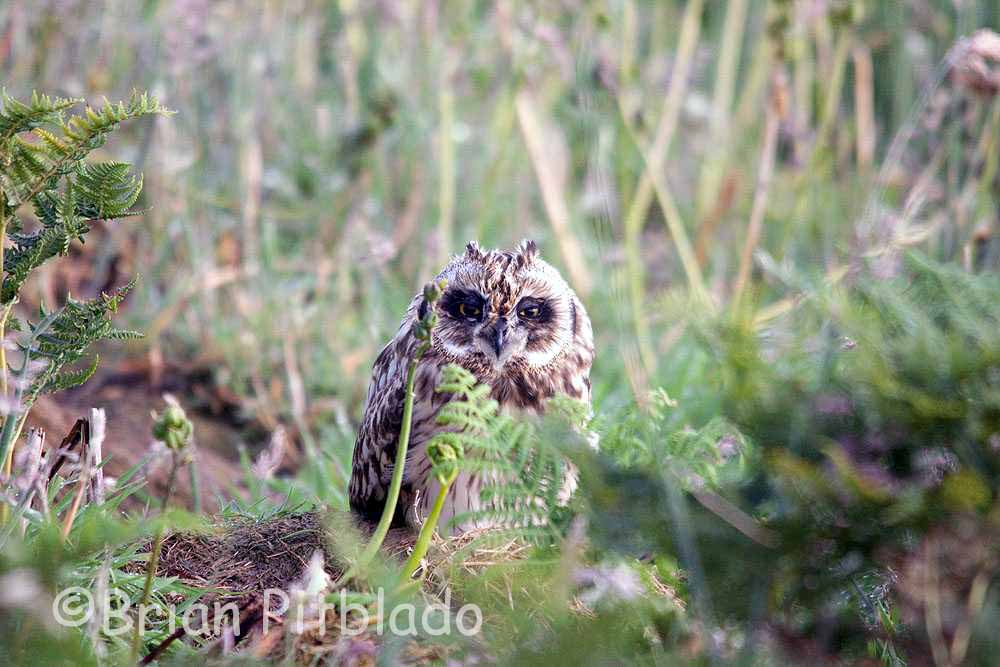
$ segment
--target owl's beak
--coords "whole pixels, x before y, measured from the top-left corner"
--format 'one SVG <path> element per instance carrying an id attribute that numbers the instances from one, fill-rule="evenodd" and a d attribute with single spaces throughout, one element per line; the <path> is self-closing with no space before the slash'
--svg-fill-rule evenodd
<path id="1" fill-rule="evenodd" d="M 506 318 L 499 318 L 484 334 L 491 345 L 497 359 L 501 357 L 501 351 L 507 338 L 508 330 L 508 324 Z"/>

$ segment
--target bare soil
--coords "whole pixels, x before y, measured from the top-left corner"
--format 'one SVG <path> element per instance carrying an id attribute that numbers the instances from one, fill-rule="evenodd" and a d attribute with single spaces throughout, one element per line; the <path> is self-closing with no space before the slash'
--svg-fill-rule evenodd
<path id="1" fill-rule="evenodd" d="M 107 434 L 103 449 L 106 475 L 116 478 L 137 464 L 142 464 L 150 495 L 158 499 L 166 493 L 169 466 L 165 457 L 156 455 L 156 447 L 151 435 L 152 413 L 164 409 L 163 393 L 172 393 L 178 397 L 195 427 L 197 466 L 204 511 L 215 512 L 218 508 L 218 496 L 241 495 L 244 491 L 240 479 L 233 471 L 239 469 L 239 447 L 244 445 L 251 453 L 261 448 L 268 438 L 254 423 L 240 419 L 237 401 L 213 385 L 210 369 L 205 367 L 171 368 L 160 376 L 169 380 L 157 381 L 143 359 L 121 361 L 113 368 L 100 370 L 97 375 L 81 387 L 40 397 L 29 415 L 27 426 L 45 429 L 50 448 L 56 446 L 78 418 L 89 418 L 91 408 L 103 408 L 107 415 Z M 186 471 L 179 475 L 171 499 L 172 504 L 190 509 L 194 506 L 189 478 Z"/>

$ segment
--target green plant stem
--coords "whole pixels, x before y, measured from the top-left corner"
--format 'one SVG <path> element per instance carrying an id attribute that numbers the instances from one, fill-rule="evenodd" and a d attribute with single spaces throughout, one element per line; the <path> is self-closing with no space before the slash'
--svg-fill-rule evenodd
<path id="1" fill-rule="evenodd" d="M 35 399 L 35 394 L 30 392 L 28 398 L 24 400 L 24 406 L 19 418 L 15 413 L 8 414 L 3 420 L 3 426 L 0 432 L 0 467 L 6 476 L 10 475 L 15 445 L 21 434 L 26 423 L 27 418 Z M 24 397 L 19 390 L 16 394 L 16 402 L 20 402 Z M 0 513 L 0 519 L 6 520 L 6 509 Z M 36 328 L 36 332 L 44 329 L 44 321 Z M 27 363 L 27 356 L 22 366 L 22 373 Z M 0 349 L 2 349 L 2 339 L 0 339 Z"/>
<path id="2" fill-rule="evenodd" d="M 421 356 L 428 346 L 424 344 L 418 350 L 408 367 L 406 388 L 402 419 L 392 477 L 384 508 L 380 521 L 358 563 L 360 567 L 366 566 L 374 557 L 380 548 L 387 534 L 395 514 L 402 482 L 410 436 L 414 395 L 414 384 L 417 365 Z"/>
<path id="3" fill-rule="evenodd" d="M 8 467 L 7 461 L 12 458 L 13 448 L 13 444 L 16 438 L 15 430 L 18 420 L 15 413 L 11 413 L 4 418 L 2 430 L 0 430 L 0 462 L 2 462 L 5 473 Z"/>
<path id="4" fill-rule="evenodd" d="M 5 397 L 8 392 L 8 378 L 6 352 L 6 346 L 2 344 L 6 336 L 6 325 L 10 315 L 14 303 L 13 301 L 5 307 L 0 317 L 0 374 L 2 374 L 2 386 L 0 390 Z M 0 224 L 0 240 L 5 236 L 5 224 Z M 0 266 L 2 266 L 3 256 L 2 243 L 0 243 Z"/>
<path id="5" fill-rule="evenodd" d="M 825 89 L 825 95 L 822 102 L 822 109 L 814 143 L 811 163 L 814 167 L 817 160 L 822 156 L 822 152 L 827 149 L 830 134 L 836 121 L 846 68 L 853 42 L 853 32 L 848 26 L 840 31 L 836 44 L 828 85 Z"/>
<path id="6" fill-rule="evenodd" d="M 157 568 L 162 546 L 164 531 L 162 523 L 156 533 L 151 551 L 150 558 L 147 564 L 146 575 L 143 592 L 137 607 L 137 616 L 133 627 L 132 646 L 132 664 L 136 663 L 139 657 L 141 638 L 141 622 L 144 618 L 144 607 L 148 602 L 151 595 L 154 576 Z"/>
<path id="7" fill-rule="evenodd" d="M 436 529 L 449 489 L 458 474 L 453 474 L 447 483 L 441 485 L 431 511 L 421 529 L 410 556 L 404 565 L 400 581 L 404 583 L 411 578 L 413 574 L 426 554 L 433 534 Z"/>
<path id="8" fill-rule="evenodd" d="M 8 391 L 8 381 L 6 351 L 5 341 L 7 320 L 13 305 L 13 300 L 4 310 L 0 320 L 0 373 L 2 373 L 2 396 L 6 398 Z M 4 243 L 6 238 L 7 218 L 7 205 L 5 201 L 0 203 L 0 291 L 2 291 L 2 285 L 4 278 L 3 266 L 4 262 Z M 11 472 L 13 456 L 13 445 L 8 446 L 6 439 L 0 441 L 0 446 L 3 450 L 0 460 L 0 465 L 4 478 L 8 478 Z M 10 514 L 7 505 L 3 505 L 0 509 L 0 523 L 6 523 Z M 6 425 L 12 415 L 4 417 L 4 429 Z"/>
<path id="9" fill-rule="evenodd" d="M 177 473 L 180 466 L 179 455 L 178 453 L 172 453 L 171 469 L 169 475 L 166 491 L 161 504 L 161 511 L 165 511 L 168 506 L 169 500 L 173 493 L 176 483 Z"/>
<path id="10" fill-rule="evenodd" d="M 4 417 L 2 430 L 0 430 L 0 469 L 5 477 L 9 478 L 11 474 L 12 464 L 15 445 L 21 434 L 25 425 L 30 407 L 30 402 L 18 420 L 15 412 Z M 7 505 L 2 505 L 0 509 L 0 523 L 5 523 L 9 517 Z M 6 370 L 6 362 L 5 357 L 2 361 Z M 0 347 L 2 347 L 2 338 L 0 338 Z"/>

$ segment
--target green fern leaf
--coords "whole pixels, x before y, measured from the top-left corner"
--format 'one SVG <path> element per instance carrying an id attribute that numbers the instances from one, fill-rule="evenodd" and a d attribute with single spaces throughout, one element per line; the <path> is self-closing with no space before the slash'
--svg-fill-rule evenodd
<path id="1" fill-rule="evenodd" d="M 68 183 L 61 199 L 57 200 L 51 195 L 47 195 L 36 202 L 36 210 L 44 211 L 42 229 L 32 235 L 12 235 L 13 247 L 7 250 L 4 255 L 3 268 L 6 274 L 0 289 L 0 303 L 7 304 L 14 298 L 31 271 L 53 257 L 67 254 L 72 239 L 82 237 L 89 229 L 88 224 L 78 216 L 76 193 L 72 183 Z"/>
<path id="2" fill-rule="evenodd" d="M 0 100 L 0 219 L 5 247 L 0 285 L 0 307 L 15 303 L 19 291 L 34 269 L 51 259 L 67 253 L 73 240 L 83 240 L 94 220 L 118 218 L 138 213 L 133 209 L 143 188 L 142 176 L 130 173 L 129 165 L 121 162 L 84 163 L 87 154 L 105 143 L 108 135 L 124 121 L 151 114 L 173 114 L 148 95 L 134 92 L 127 102 L 111 103 L 106 100 L 100 108 L 85 107 L 81 113 L 67 117 L 65 112 L 83 100 L 52 98 L 35 93 L 27 104 L 2 93 Z M 9 316 L 6 331 L 23 334 L 13 337 L 20 351 L 21 365 L 7 370 L 14 377 L 18 403 L 28 409 L 39 394 L 80 385 L 94 374 L 99 358 L 93 357 L 82 368 L 72 369 L 82 360 L 89 346 L 102 339 L 131 340 L 141 337 L 141 333 L 112 327 L 112 319 L 134 280 L 122 288 L 85 302 L 69 298 L 64 306 L 50 314 L 41 303 L 36 321 Z M 24 224 L 18 213 L 23 204 L 31 206 L 40 225 L 30 233 L 24 233 Z M 8 452 L 13 431 L 7 428 L 0 448 Z"/>
<path id="3" fill-rule="evenodd" d="M 131 174 L 129 164 L 120 162 L 106 162 L 94 164 L 83 164 L 79 168 L 74 182 L 78 192 L 79 202 L 78 209 L 81 215 L 90 219 L 110 219 L 127 215 L 135 204 L 142 190 L 143 180 L 141 174 L 137 177 Z"/>
<path id="4" fill-rule="evenodd" d="M 124 121 L 146 115 L 171 113 L 155 99 L 145 94 L 133 93 L 128 103 L 121 102 L 114 104 L 106 101 L 99 111 L 87 106 L 83 114 L 70 117 L 67 121 L 59 123 L 63 136 L 58 137 L 44 128 L 36 128 L 31 132 L 32 141 L 17 136 L 10 148 L 11 176 L 4 179 L 4 187 L 8 201 L 13 207 L 32 200 L 38 193 L 56 186 L 53 180 L 77 170 L 77 165 L 88 153 L 104 144 L 108 134 Z"/>
<path id="5" fill-rule="evenodd" d="M 133 339 L 142 335 L 134 332 L 114 328 L 111 321 L 120 304 L 135 283 L 135 279 L 110 294 L 104 294 L 92 300 L 80 301 L 69 298 L 65 306 L 53 314 L 47 314 L 42 310 L 40 323 L 28 325 L 32 334 L 29 344 L 20 346 L 27 357 L 47 361 L 46 369 L 34 379 L 28 397 L 30 403 L 42 393 L 48 393 L 75 386 L 74 382 L 83 383 L 94 372 L 86 370 L 63 372 L 64 368 L 78 363 L 92 344 L 102 339 Z"/>
<path id="6" fill-rule="evenodd" d="M 88 365 L 78 370 L 61 372 L 53 376 L 48 382 L 43 391 L 48 392 L 52 392 L 71 388 L 82 385 L 92 377 L 97 370 L 100 359 L 99 355 L 95 354 Z"/>
<path id="7" fill-rule="evenodd" d="M 120 340 L 136 340 L 144 338 L 144 333 L 133 330 L 119 329 L 112 329 L 107 335 L 107 339 Z"/>
<path id="8" fill-rule="evenodd" d="M 17 134 L 33 130 L 44 124 L 58 124 L 62 122 L 62 112 L 77 104 L 83 100 L 71 98 L 53 98 L 33 92 L 31 100 L 27 105 L 12 97 L 4 90 L 1 94 L 3 107 L 0 111 L 0 143 L 4 143 Z"/>
<path id="9" fill-rule="evenodd" d="M 490 398 L 490 387 L 478 383 L 473 375 L 460 366 L 450 365 L 443 368 L 436 391 L 450 395 L 450 400 L 438 411 L 437 422 L 448 429 L 435 436 L 428 445 L 445 444 L 464 453 L 457 465 L 462 470 L 488 481 L 481 492 L 482 509 L 457 516 L 452 521 L 507 527 L 511 535 L 534 541 L 551 540 L 557 529 L 553 520 L 560 507 L 559 496 L 569 469 L 561 451 L 545 444 L 531 425 L 514 421 L 510 416 L 500 414 L 497 402 Z"/>

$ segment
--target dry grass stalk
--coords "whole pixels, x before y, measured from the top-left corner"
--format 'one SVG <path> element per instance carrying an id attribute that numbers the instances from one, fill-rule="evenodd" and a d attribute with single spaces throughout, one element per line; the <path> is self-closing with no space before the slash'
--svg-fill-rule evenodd
<path id="1" fill-rule="evenodd" d="M 663 105 L 652 145 L 648 150 L 644 150 L 635 131 L 631 110 L 624 107 L 620 97 L 619 105 L 624 121 L 635 139 L 645 162 L 645 169 L 626 215 L 624 223 L 626 242 L 636 244 L 655 193 L 662 208 L 692 291 L 698 296 L 705 293 L 703 280 L 678 212 L 662 175 L 679 118 L 682 105 L 687 93 L 690 69 L 695 49 L 699 41 L 701 16 L 703 7 L 703 0 L 693 0 L 687 4 L 682 22 L 681 33 L 669 87 Z"/>
<path id="2" fill-rule="evenodd" d="M 781 119 L 787 111 L 787 76 L 783 67 L 778 66 L 773 70 L 771 88 L 766 113 L 764 137 L 757 184 L 745 241 L 741 253 L 739 268 L 732 290 L 734 304 L 738 303 L 750 276 L 753 253 L 760 239 L 770 186 L 774 170 L 779 126 Z"/>
<path id="3" fill-rule="evenodd" d="M 874 103 L 874 78 L 871 51 L 866 45 L 858 44 L 852 51 L 855 83 L 854 95 L 856 130 L 856 157 L 859 170 L 863 173 L 868 173 L 873 163 L 876 144 L 876 127 Z"/>
<path id="4" fill-rule="evenodd" d="M 279 425 L 272 432 L 268 447 L 259 453 L 252 466 L 252 472 L 256 478 L 263 481 L 270 480 L 281 466 L 288 446 L 288 437 L 284 427 Z"/>
<path id="5" fill-rule="evenodd" d="M 44 482 L 46 481 L 45 460 L 42 455 L 44 448 L 45 430 L 32 428 L 29 432 L 26 443 L 13 456 L 13 483 L 15 488 L 19 489 L 21 495 L 20 505 L 29 509 L 35 496 L 40 496 L 46 515 L 47 511 Z M 22 517 L 20 521 L 20 530 L 22 537 L 27 529 L 27 520 Z"/>
<path id="6" fill-rule="evenodd" d="M 703 6 L 702 0 L 693 0 L 686 7 L 682 23 L 676 57 L 667 94 L 664 101 L 651 148 L 646 151 L 633 123 L 635 113 L 624 85 L 618 97 L 619 110 L 625 125 L 642 156 L 645 167 L 623 223 L 625 263 L 632 320 L 641 365 L 654 374 L 657 364 L 657 357 L 652 347 L 644 300 L 643 268 L 640 251 L 640 236 L 655 193 L 658 200 L 686 275 L 690 289 L 698 299 L 707 302 L 703 279 L 679 212 L 664 178 L 663 172 L 688 86 L 690 68 L 700 34 L 700 22 Z M 631 63 L 635 36 L 634 26 L 627 22 L 622 51 L 622 64 Z M 629 374 L 633 387 L 643 385 L 642 380 Z M 623 69 L 621 78 L 626 82 L 631 73 Z"/>
<path id="7" fill-rule="evenodd" d="M 244 138 L 240 146 L 241 219 L 243 228 L 243 244 L 242 253 L 244 267 L 249 271 L 257 270 L 259 258 L 259 236 L 258 227 L 262 196 L 263 162 L 261 142 L 256 132 L 256 114 L 251 110 L 246 110 L 240 118 L 244 132 L 241 133 Z"/>
<path id="8" fill-rule="evenodd" d="M 67 539 L 70 532 L 76 516 L 81 506 L 82 500 L 90 484 L 90 480 L 93 472 L 93 457 L 89 442 L 85 442 L 84 447 L 83 454 L 80 458 L 80 469 L 78 475 L 76 491 L 70 508 L 65 517 L 62 529 L 61 535 L 63 542 Z"/>
<path id="9" fill-rule="evenodd" d="M 545 210 L 570 277 L 571 284 L 583 297 L 590 293 L 592 286 L 591 274 L 586 265 L 583 252 L 571 229 L 571 217 L 567 200 L 566 184 L 568 167 L 566 142 L 560 131 L 544 117 L 532 92 L 523 87 L 515 96 L 515 109 L 529 155 L 540 187 Z"/>
<path id="10" fill-rule="evenodd" d="M 105 483 L 103 469 L 103 444 L 106 434 L 106 414 L 103 409 L 92 408 L 90 421 L 91 427 L 91 436 L 89 444 L 89 455 L 93 462 L 93 474 L 90 480 L 90 486 L 88 492 L 88 501 L 98 505 L 103 504 L 105 497 Z"/>

